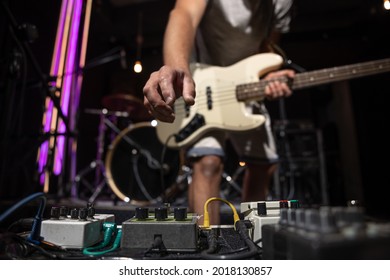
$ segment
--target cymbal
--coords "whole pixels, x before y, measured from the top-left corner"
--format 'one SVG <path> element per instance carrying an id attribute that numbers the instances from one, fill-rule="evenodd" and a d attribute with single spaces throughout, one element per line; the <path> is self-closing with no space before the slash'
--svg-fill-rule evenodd
<path id="1" fill-rule="evenodd" d="M 140 99 L 128 94 L 117 93 L 119 94 L 110 95 L 106 96 L 102 99 L 102 105 L 107 109 L 111 111 L 115 111 L 126 112 L 128 113 L 131 120 L 138 121 L 142 121 L 151 120 L 152 116 L 150 115 Z"/>
<path id="2" fill-rule="evenodd" d="M 101 109 L 87 108 L 86 107 L 85 112 L 89 114 L 100 115 L 104 115 L 120 117 L 129 117 L 129 113 L 124 111 L 110 111 L 106 109 L 107 108 Z"/>

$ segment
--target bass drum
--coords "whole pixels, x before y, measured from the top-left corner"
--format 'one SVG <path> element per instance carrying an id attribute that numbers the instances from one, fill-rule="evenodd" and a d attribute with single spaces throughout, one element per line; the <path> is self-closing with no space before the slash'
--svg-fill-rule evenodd
<path id="1" fill-rule="evenodd" d="M 178 175 L 180 165 L 180 155 L 178 150 L 174 150 L 167 148 L 164 150 L 163 144 L 158 140 L 155 127 L 152 126 L 150 122 L 140 122 L 125 128 L 114 140 L 108 149 L 105 162 L 106 168 L 106 176 L 109 186 L 120 199 L 126 202 L 137 205 L 148 205 L 159 202 L 163 199 L 172 199 L 172 194 L 175 193 L 176 179 Z M 161 159 L 164 152 L 163 164 L 161 164 Z"/>

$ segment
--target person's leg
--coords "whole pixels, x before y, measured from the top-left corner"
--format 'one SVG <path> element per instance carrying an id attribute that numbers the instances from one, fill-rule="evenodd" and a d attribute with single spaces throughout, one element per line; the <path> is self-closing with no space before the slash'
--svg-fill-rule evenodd
<path id="1" fill-rule="evenodd" d="M 276 164 L 252 164 L 247 164 L 243 180 L 242 193 L 242 202 L 259 201 L 266 200 L 269 190 L 269 188 L 273 174 L 276 169 Z"/>
<path id="2" fill-rule="evenodd" d="M 277 162 L 279 161 L 274 137 L 272 132 L 270 118 L 264 105 L 260 103 L 258 108 L 256 108 L 265 118 L 265 123 L 257 129 L 238 134 L 233 134 L 229 136 L 235 150 L 241 161 L 244 161 L 246 164 L 242 187 L 242 193 L 241 197 L 243 202 L 265 200 L 267 197 L 272 178 L 277 166 Z"/>
<path id="3" fill-rule="evenodd" d="M 223 170 L 223 163 L 220 156 L 208 155 L 209 156 L 204 156 L 198 159 L 193 162 L 193 170 L 192 179 L 189 188 L 189 205 L 190 211 L 197 213 L 198 215 L 202 215 L 204 211 L 204 205 L 207 200 L 212 197 L 219 197 L 221 178 Z M 219 224 L 220 220 L 220 211 L 219 202 L 213 202 L 209 205 L 208 210 L 210 217 L 210 224 Z M 200 218 L 199 224 L 203 224 L 203 218 Z"/>
<path id="4" fill-rule="evenodd" d="M 214 137 L 206 137 L 197 142 L 196 144 L 187 151 L 187 159 L 192 169 L 192 173 L 191 180 L 189 185 L 188 194 L 189 210 L 199 215 L 203 215 L 204 209 L 204 204 L 210 197 L 219 197 L 221 179 L 223 170 L 223 161 L 225 154 L 221 145 L 223 137 L 223 135 L 214 135 Z M 210 223 L 213 224 L 218 224 L 220 220 L 218 202 L 214 202 L 209 205 Z M 198 223 L 203 225 L 203 218 L 201 218 Z"/>

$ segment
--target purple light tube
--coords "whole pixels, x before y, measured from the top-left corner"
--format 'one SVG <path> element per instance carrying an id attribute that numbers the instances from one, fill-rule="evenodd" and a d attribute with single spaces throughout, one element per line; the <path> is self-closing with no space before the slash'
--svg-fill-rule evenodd
<path id="1" fill-rule="evenodd" d="M 62 110 L 65 116 L 68 116 L 70 100 L 74 86 L 74 82 L 77 82 L 78 79 L 73 77 L 78 74 L 75 68 L 76 56 L 78 48 L 79 30 L 82 7 L 82 0 L 75 0 L 73 13 L 71 23 L 72 21 L 71 29 L 69 37 L 68 46 L 68 55 L 67 55 L 62 93 L 61 97 L 62 97 L 61 104 Z M 58 136 L 57 143 L 57 147 L 55 155 L 54 166 L 54 174 L 58 175 L 61 173 L 65 146 L 66 141 L 66 136 Z M 59 124 L 58 133 L 66 133 L 66 128 L 62 120 L 61 120 Z"/>
<path id="2" fill-rule="evenodd" d="M 57 30 L 57 35 L 55 47 L 53 54 L 51 74 L 53 77 L 58 75 L 59 66 L 61 55 L 61 48 L 63 39 L 64 29 L 68 0 L 63 0 L 61 7 Z M 49 146 L 48 141 L 45 141 L 40 148 L 38 162 L 38 172 L 42 173 L 47 161 L 48 152 Z M 53 109 L 53 103 L 51 100 L 47 102 L 47 106 L 45 114 L 45 122 L 43 128 L 44 133 L 49 133 L 50 131 Z M 42 175 L 40 179 L 41 184 L 45 183 L 44 182 L 44 175 Z"/>

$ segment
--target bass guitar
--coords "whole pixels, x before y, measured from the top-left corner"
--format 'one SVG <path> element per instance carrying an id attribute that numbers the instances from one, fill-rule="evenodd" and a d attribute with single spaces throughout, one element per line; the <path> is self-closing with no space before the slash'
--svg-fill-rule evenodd
<path id="1" fill-rule="evenodd" d="M 247 58 L 227 67 L 220 67 L 197 63 L 191 65 L 191 70 L 196 86 L 196 97 L 194 106 L 186 106 L 182 98 L 176 100 L 174 109 L 176 118 L 173 123 L 169 123 L 158 121 L 156 128 L 157 137 L 164 144 L 171 148 L 181 148 L 192 144 L 208 132 L 212 130 L 223 130 L 231 132 L 239 132 L 254 129 L 262 125 L 265 120 L 263 116 L 258 114 L 250 114 L 246 109 L 247 101 L 260 101 L 264 99 L 264 91 L 268 81 L 258 79 L 262 76 L 271 71 L 279 69 L 283 62 L 282 56 L 272 53 L 262 53 Z M 293 81 L 287 81 L 285 77 L 285 82 L 291 82 L 290 86 L 294 90 L 371 75 L 390 71 L 390 58 L 373 61 L 329 68 L 301 73 L 297 73 Z"/>

